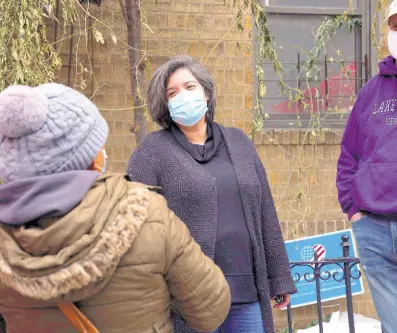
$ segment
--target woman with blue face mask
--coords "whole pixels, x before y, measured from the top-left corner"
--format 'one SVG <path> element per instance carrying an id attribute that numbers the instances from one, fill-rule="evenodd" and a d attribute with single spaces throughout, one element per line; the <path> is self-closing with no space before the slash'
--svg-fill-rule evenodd
<path id="1" fill-rule="evenodd" d="M 135 151 L 130 160 L 127 172 L 131 180 L 160 187 L 160 193 L 165 196 L 171 209 L 187 224 L 193 237 L 200 245 L 204 253 L 214 260 L 224 273 L 231 289 L 232 305 L 227 319 L 215 333 L 274 333 L 271 300 L 280 295 L 283 301 L 275 307 L 282 308 L 288 304 L 290 296 L 295 290 L 275 208 L 264 168 L 252 143 L 244 133 L 238 129 L 221 126 L 214 121 L 215 106 L 214 81 L 206 69 L 189 56 L 179 56 L 164 64 L 154 72 L 148 87 L 148 107 L 153 120 L 164 129 L 150 134 Z M 173 322 L 176 333 L 193 332 L 175 312 Z"/>

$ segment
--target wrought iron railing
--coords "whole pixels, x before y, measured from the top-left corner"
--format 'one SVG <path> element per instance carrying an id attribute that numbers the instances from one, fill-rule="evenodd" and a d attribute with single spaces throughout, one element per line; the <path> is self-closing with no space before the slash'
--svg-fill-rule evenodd
<path id="1" fill-rule="evenodd" d="M 304 280 L 309 283 L 315 283 L 316 289 L 316 301 L 319 329 L 319 333 L 323 333 L 323 326 L 324 322 L 322 308 L 321 287 L 321 281 L 326 281 L 332 279 L 338 282 L 345 282 L 346 290 L 346 298 L 349 328 L 349 333 L 355 333 L 354 316 L 352 297 L 352 291 L 351 280 L 354 279 L 358 280 L 361 276 L 361 271 L 357 268 L 360 262 L 360 258 L 350 257 L 350 248 L 349 237 L 345 235 L 342 238 L 341 248 L 342 246 L 343 257 L 339 258 L 327 259 L 319 262 L 315 252 L 315 261 L 310 261 L 290 262 L 293 276 L 295 283 Z M 289 333 L 293 333 L 293 325 L 291 305 L 289 305 L 287 311 L 288 327 Z M 302 266 L 307 267 L 310 271 L 304 274 L 293 273 L 293 269 L 296 267 L 302 267 Z M 333 272 L 323 268 L 329 265 L 338 265 L 342 270 L 342 274 L 339 271 Z"/>

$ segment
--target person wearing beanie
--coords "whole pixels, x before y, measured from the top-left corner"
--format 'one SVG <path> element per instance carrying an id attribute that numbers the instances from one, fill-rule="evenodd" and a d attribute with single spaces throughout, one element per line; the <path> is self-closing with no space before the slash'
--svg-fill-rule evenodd
<path id="1" fill-rule="evenodd" d="M 186 226 L 168 209 L 166 201 L 153 188 L 137 183 L 129 182 L 124 175 L 104 174 L 107 156 L 104 148 L 108 134 L 108 125 L 94 104 L 81 93 L 60 84 L 50 83 L 33 88 L 25 86 L 11 86 L 0 93 L 0 178 L 3 182 L 0 186 L 0 314 L 4 317 L 7 333 L 28 333 L 57 332 L 168 333 L 173 331 L 170 315 L 171 308 L 180 314 L 188 326 L 202 332 L 211 332 L 221 325 L 229 311 L 231 299 L 229 286 L 221 270 L 201 251 L 200 247 L 192 238 Z"/>

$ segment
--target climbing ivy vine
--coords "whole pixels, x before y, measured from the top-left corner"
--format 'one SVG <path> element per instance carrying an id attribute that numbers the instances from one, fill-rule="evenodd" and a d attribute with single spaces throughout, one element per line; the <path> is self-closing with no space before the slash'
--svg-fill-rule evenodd
<path id="1" fill-rule="evenodd" d="M 55 0 L 19 0 L 17 1 L 0 1 L 0 90 L 11 84 L 18 84 L 35 85 L 53 80 L 62 63 L 59 56 L 47 35 L 46 20 L 53 16 L 53 12 L 55 4 Z M 75 19 L 76 15 L 76 10 L 75 1 L 61 0 L 62 8 L 62 20 L 65 25 L 72 23 Z"/>
<path id="2" fill-rule="evenodd" d="M 270 62 L 278 78 L 278 84 L 281 94 L 287 96 L 290 103 L 302 103 L 304 110 L 309 111 L 311 103 L 305 103 L 304 98 L 304 90 L 293 87 L 284 82 L 283 75 L 284 72 L 283 67 L 277 56 L 277 52 L 274 45 L 275 39 L 274 35 L 269 26 L 268 17 L 266 10 L 258 0 L 244 0 L 238 11 L 237 18 L 242 19 L 243 14 L 249 8 L 254 18 L 257 34 L 256 39 L 258 54 L 256 68 L 256 73 L 258 84 L 258 88 L 255 98 L 255 111 L 253 116 L 254 132 L 262 131 L 265 121 L 271 116 L 265 111 L 261 101 L 267 94 L 265 73 L 261 65 L 265 61 Z M 298 76 L 304 74 L 306 81 L 306 87 L 309 88 L 309 81 L 318 77 L 321 69 L 318 64 L 321 57 L 323 57 L 327 47 L 333 35 L 335 35 L 339 29 L 347 27 L 350 32 L 353 32 L 355 28 L 361 28 L 362 24 L 360 19 L 348 15 L 348 9 L 341 15 L 329 18 L 327 16 L 314 34 L 314 47 L 310 50 L 305 52 L 306 59 Z M 343 59 L 343 55 L 338 51 L 338 58 L 333 60 L 338 64 L 342 71 L 346 65 Z M 374 15 L 372 30 L 374 43 L 378 43 L 375 37 L 376 23 L 376 15 Z M 344 75 L 348 79 L 352 73 L 346 71 Z M 349 10 L 353 7 L 351 0 L 348 0 Z M 380 2 L 377 0 L 378 13 L 381 9 Z M 242 30 L 244 26 L 240 23 L 237 27 Z M 234 0 L 234 6 L 238 2 Z M 299 113 L 296 118 L 299 120 Z M 301 124 L 298 120 L 297 125 Z"/>

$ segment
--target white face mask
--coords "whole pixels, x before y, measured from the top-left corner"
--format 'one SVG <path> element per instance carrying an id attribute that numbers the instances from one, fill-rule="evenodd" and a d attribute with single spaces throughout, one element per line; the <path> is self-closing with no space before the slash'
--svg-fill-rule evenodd
<path id="1" fill-rule="evenodd" d="M 397 31 L 391 30 L 389 27 L 388 38 L 388 46 L 390 54 L 392 55 L 394 59 L 397 59 Z"/>

